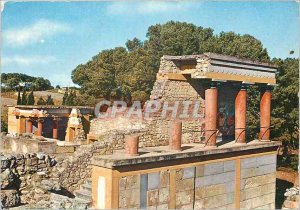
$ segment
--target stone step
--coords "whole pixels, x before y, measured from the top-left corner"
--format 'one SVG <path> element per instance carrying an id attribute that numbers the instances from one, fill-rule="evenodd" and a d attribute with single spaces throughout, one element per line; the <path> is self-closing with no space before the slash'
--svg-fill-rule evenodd
<path id="1" fill-rule="evenodd" d="M 88 183 L 83 184 L 81 185 L 81 189 L 91 192 L 92 192 L 92 185 Z"/>
<path id="2" fill-rule="evenodd" d="M 86 190 L 81 189 L 79 190 L 74 191 L 75 196 L 78 198 L 86 200 L 91 202 L 92 200 L 92 194 L 91 192 Z"/>

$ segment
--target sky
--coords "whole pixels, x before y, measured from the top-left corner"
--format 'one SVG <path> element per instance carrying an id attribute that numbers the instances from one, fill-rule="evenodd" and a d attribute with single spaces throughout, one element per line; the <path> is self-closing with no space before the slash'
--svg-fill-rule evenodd
<path id="1" fill-rule="evenodd" d="M 102 50 L 125 45 L 126 40 L 136 37 L 145 41 L 148 27 L 154 24 L 162 24 L 171 20 L 188 22 L 200 26 L 213 28 L 215 34 L 231 31 L 241 34 L 249 34 L 260 40 L 268 51 L 271 58 L 276 57 L 283 59 L 289 57 L 299 57 L 299 5 L 295 2 L 281 2 L 261 1 L 257 2 L 201 1 L 140 1 L 86 2 L 5 2 L 1 17 L 1 72 L 8 73 L 14 72 L 27 74 L 33 76 L 41 76 L 50 80 L 53 86 L 66 86 L 73 85 L 71 78 L 71 72 L 80 64 L 84 64 Z M 291 50 L 296 52 L 292 55 L 288 54 Z"/>

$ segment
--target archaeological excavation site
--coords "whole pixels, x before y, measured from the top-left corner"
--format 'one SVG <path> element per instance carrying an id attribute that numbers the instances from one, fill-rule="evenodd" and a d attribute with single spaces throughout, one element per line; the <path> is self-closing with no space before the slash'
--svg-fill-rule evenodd
<path id="1" fill-rule="evenodd" d="M 104 109 L 100 106 L 91 107 L 87 106 L 8 105 L 8 133 L 1 133 L 1 203 L 3 208 L 20 209 L 40 208 L 55 209 L 221 209 L 275 209 L 276 174 L 277 154 L 282 142 L 270 140 L 271 124 L 271 106 L 272 90 L 276 83 L 275 75 L 278 67 L 272 64 L 253 61 L 236 57 L 209 53 L 198 55 L 171 56 L 165 55 L 161 58 L 159 68 L 150 98 L 139 108 L 132 111 L 130 117 L 127 110 L 109 106 Z M 254 132 L 247 124 L 247 92 L 250 86 L 260 90 L 259 102 L 260 124 L 256 130 L 259 138 L 255 139 L 247 139 L 247 132 Z M 162 104 L 154 110 L 152 104 Z"/>

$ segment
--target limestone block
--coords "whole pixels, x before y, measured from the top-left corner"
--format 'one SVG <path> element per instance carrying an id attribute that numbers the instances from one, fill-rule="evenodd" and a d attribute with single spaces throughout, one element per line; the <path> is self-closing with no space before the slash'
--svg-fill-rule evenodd
<path id="1" fill-rule="evenodd" d="M 176 209 L 187 209 L 188 210 L 193 209 L 193 204 L 186 204 L 188 205 L 184 205 L 176 207 Z"/>
<path id="2" fill-rule="evenodd" d="M 257 170 L 257 175 L 262 175 L 270 173 L 275 173 L 276 171 L 276 163 L 273 163 L 265 165 L 260 165 Z"/>
<path id="3" fill-rule="evenodd" d="M 241 178 L 247 178 L 257 176 L 257 168 L 255 167 L 251 167 L 253 168 L 247 168 L 241 169 Z"/>
<path id="4" fill-rule="evenodd" d="M 204 174 L 205 176 L 209 175 L 218 174 L 222 173 L 224 169 L 224 165 L 223 162 L 218 163 L 220 162 L 216 163 L 206 164 L 204 167 Z"/>
<path id="5" fill-rule="evenodd" d="M 204 198 L 218 195 L 227 193 L 226 192 L 226 185 L 224 184 L 219 184 L 215 185 L 212 185 L 204 187 L 198 188 L 196 188 L 195 193 L 195 200 Z"/>
<path id="6" fill-rule="evenodd" d="M 271 193 L 275 193 L 276 189 L 276 183 L 274 182 L 270 183 L 267 183 L 269 184 L 263 185 L 261 187 L 261 195 L 269 194 Z"/>
<path id="7" fill-rule="evenodd" d="M 277 157 L 276 154 L 271 154 L 267 155 L 259 156 L 257 158 L 257 163 L 258 161 L 259 165 L 264 165 L 273 164 L 277 165 L 276 164 Z"/>
<path id="8" fill-rule="evenodd" d="M 181 180 L 176 182 L 176 187 L 175 185 L 176 191 L 176 192 L 188 190 L 194 189 L 194 178 L 189 178 L 191 179 L 187 179 Z"/>
<path id="9" fill-rule="evenodd" d="M 263 206 L 268 204 L 276 202 L 275 201 L 275 193 L 271 193 L 271 194 L 264 195 L 245 200 L 240 203 L 240 207 L 243 209 L 251 209 Z"/>
<path id="10" fill-rule="evenodd" d="M 183 179 L 185 179 L 194 178 L 195 174 L 195 167 L 191 167 L 187 168 L 184 168 L 183 171 Z"/>
<path id="11" fill-rule="evenodd" d="M 236 161 L 234 160 L 230 160 L 232 161 L 225 161 L 224 164 L 224 172 L 235 171 L 236 165 Z"/>
<path id="12" fill-rule="evenodd" d="M 222 209 L 226 209 L 231 210 L 236 209 L 235 203 L 230 203 L 232 204 L 228 204 Z M 221 207 L 220 208 L 221 210 Z"/>
<path id="13" fill-rule="evenodd" d="M 159 190 L 157 189 L 153 190 L 151 190 L 147 192 L 147 206 L 157 206 L 159 202 Z"/>
<path id="14" fill-rule="evenodd" d="M 223 195 L 220 195 L 209 197 L 203 199 L 197 200 L 195 202 L 195 209 L 210 209 L 219 207 L 224 206 L 226 205 L 227 199 L 226 194 L 221 194 Z"/>
<path id="15" fill-rule="evenodd" d="M 254 168 L 258 166 L 258 164 L 256 160 L 256 157 L 252 157 L 248 158 L 245 158 L 241 159 L 241 169 L 250 168 Z"/>
<path id="16" fill-rule="evenodd" d="M 162 172 L 161 170 L 160 177 L 160 187 L 165 187 L 169 186 L 169 171 L 167 170 L 163 170 Z"/>
<path id="17" fill-rule="evenodd" d="M 248 188 L 241 191 L 241 198 L 240 200 L 242 201 L 256 197 L 260 196 L 261 194 L 262 196 L 262 187 L 260 186 L 256 186 L 258 187 Z"/>
<path id="18" fill-rule="evenodd" d="M 148 176 L 148 190 L 157 189 L 159 188 L 160 184 L 160 173 L 158 172 L 154 173 L 149 173 Z"/>
<path id="19" fill-rule="evenodd" d="M 133 176 L 127 176 L 120 178 L 119 183 L 119 188 L 120 190 L 131 189 L 139 189 L 140 187 L 140 180 L 139 175 L 135 175 Z"/>
<path id="20" fill-rule="evenodd" d="M 168 203 L 169 199 L 169 188 L 161 188 L 159 191 L 159 204 L 161 204 Z"/>
<path id="21" fill-rule="evenodd" d="M 235 194 L 233 193 L 227 193 L 226 196 L 226 204 L 230 204 L 234 203 L 235 198 Z"/>
<path id="22" fill-rule="evenodd" d="M 200 177 L 204 176 L 204 165 L 198 165 L 200 166 L 196 166 L 196 177 Z"/>
<path id="23" fill-rule="evenodd" d="M 139 205 L 139 195 L 140 193 L 138 189 L 128 189 L 130 190 L 125 190 L 119 193 L 119 207 L 122 208 L 128 208 Z"/>
<path id="24" fill-rule="evenodd" d="M 193 202 L 194 194 L 194 190 L 187 190 L 185 191 L 177 192 L 176 195 L 176 207 L 179 206 L 186 205 L 184 204 L 189 204 Z"/>
<path id="25" fill-rule="evenodd" d="M 235 185 L 236 187 L 235 181 L 230 181 L 232 182 L 227 182 L 225 183 L 226 187 L 226 192 L 228 193 L 235 192 Z"/>
<path id="26" fill-rule="evenodd" d="M 175 177 L 176 181 L 182 180 L 183 176 L 183 169 L 177 169 L 175 175 Z"/>
<path id="27" fill-rule="evenodd" d="M 241 189 L 245 189 L 255 187 L 266 184 L 270 183 L 274 183 L 276 181 L 276 177 L 275 173 L 271 173 L 269 174 L 258 176 L 252 177 L 244 179 L 241 180 Z"/>
<path id="28" fill-rule="evenodd" d="M 225 172 L 225 173 L 210 175 L 211 176 L 198 177 L 194 180 L 196 180 L 196 187 L 200 187 L 212 185 L 225 183 L 227 182 L 231 182 L 235 180 L 235 172 Z"/>
<path id="29" fill-rule="evenodd" d="M 168 204 L 161 204 L 157 206 L 157 209 L 168 209 Z"/>

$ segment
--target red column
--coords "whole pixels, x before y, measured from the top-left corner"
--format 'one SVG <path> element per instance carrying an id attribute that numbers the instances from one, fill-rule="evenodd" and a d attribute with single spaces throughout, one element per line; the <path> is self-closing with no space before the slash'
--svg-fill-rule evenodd
<path id="1" fill-rule="evenodd" d="M 246 143 L 246 119 L 246 108 L 247 92 L 245 88 L 243 86 L 238 92 L 235 99 L 235 139 L 237 143 Z"/>
<path id="2" fill-rule="evenodd" d="M 27 118 L 26 121 L 26 132 L 28 133 L 32 133 L 33 128 L 32 123 L 32 119 L 31 118 Z"/>
<path id="3" fill-rule="evenodd" d="M 58 137 L 58 119 L 53 119 L 53 139 L 57 139 Z"/>
<path id="4" fill-rule="evenodd" d="M 216 87 L 212 87 L 210 88 L 205 90 L 205 137 L 206 145 L 209 146 L 216 146 L 216 141 L 217 121 L 217 105 L 218 91 Z"/>
<path id="5" fill-rule="evenodd" d="M 181 150 L 181 146 L 182 130 L 182 122 L 176 121 L 172 122 L 171 121 L 170 131 L 169 148 L 172 150 Z"/>
<path id="6" fill-rule="evenodd" d="M 271 109 L 271 96 L 272 94 L 270 89 L 265 89 L 261 91 L 260 108 L 260 139 L 263 140 L 270 140 L 270 127 Z"/>
<path id="7" fill-rule="evenodd" d="M 42 136 L 43 124 L 43 120 L 42 119 L 38 119 L 38 130 L 37 134 L 38 136 Z"/>
<path id="8" fill-rule="evenodd" d="M 138 148 L 139 140 L 139 136 L 135 135 L 130 135 L 125 137 L 125 150 L 127 154 L 133 156 L 137 156 L 138 154 Z"/>

